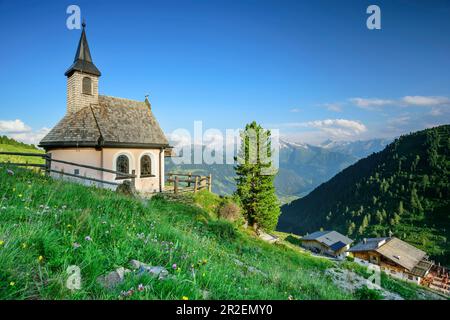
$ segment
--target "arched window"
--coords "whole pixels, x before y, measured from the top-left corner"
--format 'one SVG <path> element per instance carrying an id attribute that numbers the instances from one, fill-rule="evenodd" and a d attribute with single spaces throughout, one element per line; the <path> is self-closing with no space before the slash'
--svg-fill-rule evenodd
<path id="1" fill-rule="evenodd" d="M 123 173 L 129 174 L 130 173 L 129 170 L 130 166 L 129 165 L 129 158 L 125 155 L 121 155 L 117 158 L 116 163 L 116 171 Z M 119 176 L 116 178 L 124 178 L 126 177 Z"/>
<path id="2" fill-rule="evenodd" d="M 151 159 L 149 155 L 143 155 L 141 158 L 140 162 L 141 172 L 141 177 L 148 177 L 152 175 L 152 166 Z"/>
<path id="3" fill-rule="evenodd" d="M 92 93 L 92 88 L 91 79 L 88 77 L 84 77 L 82 80 L 82 92 L 83 94 L 87 94 L 91 95 Z"/>

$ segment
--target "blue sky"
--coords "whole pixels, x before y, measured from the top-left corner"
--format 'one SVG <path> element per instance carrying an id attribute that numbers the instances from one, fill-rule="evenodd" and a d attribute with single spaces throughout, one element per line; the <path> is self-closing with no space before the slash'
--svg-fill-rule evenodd
<path id="1" fill-rule="evenodd" d="M 204 128 L 237 129 L 254 119 L 269 128 L 279 128 L 282 134 L 291 140 L 317 143 L 328 138 L 335 140 L 349 140 L 390 137 L 431 126 L 450 123 L 450 2 L 446 1 L 300 1 L 219 1 L 213 0 L 167 1 L 0 1 L 0 36 L 2 43 L 0 54 L 0 132 L 28 142 L 35 142 L 64 115 L 66 106 L 66 80 L 63 73 L 72 63 L 81 30 L 67 30 L 66 25 L 68 4 L 78 4 L 87 23 L 87 36 L 94 62 L 102 73 L 99 90 L 103 94 L 141 100 L 148 94 L 155 114 L 165 132 L 169 133 L 178 128 L 193 130 L 193 121 L 202 120 Z M 381 30 L 369 30 L 366 26 L 366 7 L 376 3 L 381 9 Z"/>

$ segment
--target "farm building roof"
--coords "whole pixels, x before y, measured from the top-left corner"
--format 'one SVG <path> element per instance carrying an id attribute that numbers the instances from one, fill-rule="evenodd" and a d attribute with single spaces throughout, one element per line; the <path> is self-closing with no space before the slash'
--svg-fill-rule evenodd
<path id="1" fill-rule="evenodd" d="M 426 253 L 423 251 L 399 239 L 394 237 L 379 248 L 375 250 L 385 257 L 389 259 L 399 265 L 411 271 L 415 267 L 426 257 Z"/>
<path id="2" fill-rule="evenodd" d="M 349 252 L 370 251 L 376 250 L 379 247 L 391 238 L 385 237 L 381 238 L 369 238 L 365 239 L 348 250 Z"/>
<path id="3" fill-rule="evenodd" d="M 302 238 L 301 240 L 312 240 L 317 241 L 329 247 L 334 251 L 336 251 L 347 245 L 352 243 L 354 241 L 347 237 L 335 231 L 317 231 Z"/>
<path id="4" fill-rule="evenodd" d="M 339 241 L 330 246 L 330 249 L 334 251 L 337 251 L 346 246 L 347 244 L 341 241 Z"/>
<path id="5" fill-rule="evenodd" d="M 423 276 L 428 271 L 432 264 L 424 259 L 427 257 L 425 252 L 397 238 L 393 237 L 391 238 L 372 238 L 366 239 L 348 250 L 350 252 L 373 251 L 378 252 L 379 254 L 419 276 Z"/>
<path id="6" fill-rule="evenodd" d="M 139 148 L 168 147 L 169 143 L 152 112 L 148 100 L 143 102 L 107 96 L 98 95 L 99 104 L 84 108 L 77 112 L 66 114 L 64 118 L 44 137 L 39 146 L 48 149 L 59 147 L 134 147 Z"/>

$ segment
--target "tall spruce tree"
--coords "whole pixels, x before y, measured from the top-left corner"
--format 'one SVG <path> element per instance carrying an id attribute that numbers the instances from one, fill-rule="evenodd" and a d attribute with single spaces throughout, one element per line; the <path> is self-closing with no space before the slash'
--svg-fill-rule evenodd
<path id="1" fill-rule="evenodd" d="M 280 214 L 280 205 L 277 197 L 275 193 L 274 180 L 276 173 L 273 169 L 271 160 L 272 154 L 270 135 L 270 131 L 264 129 L 254 121 L 246 125 L 245 130 L 241 132 L 241 147 L 237 158 L 238 164 L 235 168 L 237 176 L 237 188 L 236 193 L 240 200 L 249 225 L 255 225 L 269 231 L 274 230 L 278 222 L 278 218 Z"/>

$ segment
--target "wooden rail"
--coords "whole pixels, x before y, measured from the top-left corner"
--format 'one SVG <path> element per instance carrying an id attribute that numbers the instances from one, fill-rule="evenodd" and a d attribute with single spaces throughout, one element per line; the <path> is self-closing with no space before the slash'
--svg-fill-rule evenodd
<path id="1" fill-rule="evenodd" d="M 119 176 L 121 177 L 119 178 L 136 178 L 136 174 L 129 174 L 121 172 L 103 168 L 88 165 L 80 164 L 63 160 L 59 160 L 51 158 L 51 162 L 55 162 L 59 163 L 66 164 L 83 168 L 85 168 L 100 171 L 115 174 Z"/>
<path id="2" fill-rule="evenodd" d="M 120 184 L 118 183 L 112 182 L 98 179 L 80 175 L 68 173 L 63 171 L 54 170 L 50 169 L 52 170 L 48 170 L 52 173 L 73 177 L 80 178 L 84 180 L 87 180 L 95 182 L 108 184 L 117 186 Z"/>
<path id="3" fill-rule="evenodd" d="M 200 190 L 207 188 L 211 193 L 212 189 L 212 175 L 207 176 L 203 176 L 190 173 L 167 173 L 168 178 L 166 181 L 173 184 L 173 192 L 176 194 L 182 191 L 191 190 L 195 193 Z M 180 183 L 184 183 L 187 185 L 183 188 L 181 188 Z M 191 184 L 193 184 L 193 188 L 192 190 Z"/>
<path id="4" fill-rule="evenodd" d="M 46 165 L 44 164 L 26 163 L 14 163 L 6 162 L 2 162 L 1 161 L 0 166 L 4 165 L 2 166 L 6 165 L 22 167 L 35 167 L 45 169 L 46 167 Z"/>
<path id="5" fill-rule="evenodd" d="M 48 155 L 43 153 L 31 153 L 13 152 L 0 152 L 0 155 L 15 155 L 19 156 L 34 157 L 39 157 L 44 158 L 48 157 Z"/>
<path id="6" fill-rule="evenodd" d="M 119 183 L 109 181 L 71 173 L 56 170 L 52 169 L 52 162 L 65 164 L 81 168 L 89 169 L 97 171 L 111 173 L 116 175 L 116 179 L 130 179 L 132 184 L 133 189 L 135 186 L 135 182 L 136 174 L 134 169 L 131 174 L 89 165 L 83 164 L 62 160 L 52 158 L 51 153 L 46 154 L 40 153 L 10 152 L 0 152 L 0 155 L 8 155 L 28 157 L 36 157 L 41 158 L 45 160 L 45 164 L 27 163 L 29 162 L 22 163 L 0 162 L 0 166 L 30 167 L 34 167 L 39 168 L 43 170 L 49 175 L 51 173 L 78 178 L 84 180 L 92 181 L 94 182 L 118 186 Z"/>
<path id="7" fill-rule="evenodd" d="M 59 163 L 81 168 L 114 174 L 116 175 L 116 180 L 129 179 L 134 190 L 135 186 L 135 179 L 138 178 L 134 169 L 131 174 L 89 165 L 62 160 L 52 158 L 51 153 L 44 154 L 40 153 L 5 152 L 0 152 L 0 155 L 10 155 L 28 157 L 37 157 L 45 160 L 45 164 L 29 163 L 28 162 L 22 163 L 0 162 L 0 166 L 33 167 L 39 168 L 46 172 L 47 175 L 56 174 L 63 176 L 67 176 L 99 183 L 117 186 L 121 184 L 120 183 L 108 181 L 73 173 L 64 172 L 64 170 L 55 170 L 52 166 L 52 162 Z M 212 190 L 212 175 L 204 176 L 188 173 L 167 173 L 168 178 L 166 182 L 173 183 L 173 192 L 176 194 L 180 192 L 185 192 L 190 191 L 195 193 L 200 190 L 205 189 Z"/>

